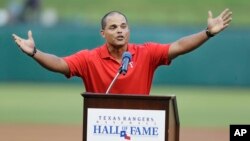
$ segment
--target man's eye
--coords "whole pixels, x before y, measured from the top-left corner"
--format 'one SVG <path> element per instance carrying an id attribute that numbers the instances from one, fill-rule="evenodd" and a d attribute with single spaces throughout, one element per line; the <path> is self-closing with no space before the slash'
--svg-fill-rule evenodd
<path id="1" fill-rule="evenodd" d="M 114 26 L 112 26 L 108 29 L 115 29 L 117 27 Z"/>
<path id="2" fill-rule="evenodd" d="M 120 27 L 124 29 L 128 26 L 124 25 L 122 26 Z"/>

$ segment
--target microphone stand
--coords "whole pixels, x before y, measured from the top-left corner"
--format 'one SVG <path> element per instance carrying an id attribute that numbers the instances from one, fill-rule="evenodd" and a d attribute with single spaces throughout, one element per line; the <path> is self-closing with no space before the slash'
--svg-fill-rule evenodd
<path id="1" fill-rule="evenodd" d="M 122 73 L 124 76 L 127 72 L 128 66 L 128 64 L 131 60 L 132 56 L 131 57 L 131 53 L 127 52 L 124 52 L 122 56 L 122 64 L 118 71 L 118 72 L 112 81 L 107 90 L 105 94 L 108 94 L 110 90 L 120 74 Z"/>
<path id="2" fill-rule="evenodd" d="M 113 85 L 117 79 L 118 77 L 121 73 L 121 67 L 118 72 L 110 84 L 105 94 L 108 94 Z"/>

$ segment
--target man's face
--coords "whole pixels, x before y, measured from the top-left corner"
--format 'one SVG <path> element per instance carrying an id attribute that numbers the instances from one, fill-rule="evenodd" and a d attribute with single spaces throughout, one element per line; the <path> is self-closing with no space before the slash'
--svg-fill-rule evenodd
<path id="1" fill-rule="evenodd" d="M 101 31 L 102 35 L 106 40 L 107 43 L 111 46 L 116 48 L 120 48 L 125 46 L 126 45 L 127 45 L 129 38 L 129 30 L 127 22 L 124 16 L 123 16 L 119 14 L 112 14 L 114 15 L 109 15 L 106 19 L 106 24 L 105 28 Z"/>

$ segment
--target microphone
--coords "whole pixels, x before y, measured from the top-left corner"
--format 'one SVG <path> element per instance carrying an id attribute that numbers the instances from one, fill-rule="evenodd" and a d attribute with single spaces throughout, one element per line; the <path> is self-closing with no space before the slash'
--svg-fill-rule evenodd
<path id="1" fill-rule="evenodd" d="M 110 84 L 105 94 L 108 94 L 110 90 L 120 74 L 126 75 L 124 74 L 126 74 L 128 69 L 128 65 L 129 63 L 132 59 L 131 53 L 127 52 L 124 52 L 122 56 L 122 64 L 118 71 L 116 75 Z"/>
<path id="2" fill-rule="evenodd" d="M 126 74 L 128 69 L 128 65 L 129 63 L 132 59 L 131 53 L 126 51 L 126 52 L 123 53 L 122 58 L 122 64 L 120 70 L 120 72 L 118 73 L 125 75 Z"/>

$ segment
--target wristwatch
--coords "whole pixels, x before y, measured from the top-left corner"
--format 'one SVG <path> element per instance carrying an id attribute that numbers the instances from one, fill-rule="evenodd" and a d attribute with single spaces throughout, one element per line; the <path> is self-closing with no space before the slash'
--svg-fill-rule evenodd
<path id="1" fill-rule="evenodd" d="M 37 52 L 37 50 L 35 46 L 34 49 L 32 53 L 33 54 L 27 54 L 31 57 L 35 57 L 34 56 Z"/>
<path id="2" fill-rule="evenodd" d="M 207 27 L 206 29 L 206 33 L 209 38 L 214 36 L 216 34 L 212 34 L 208 29 Z"/>

